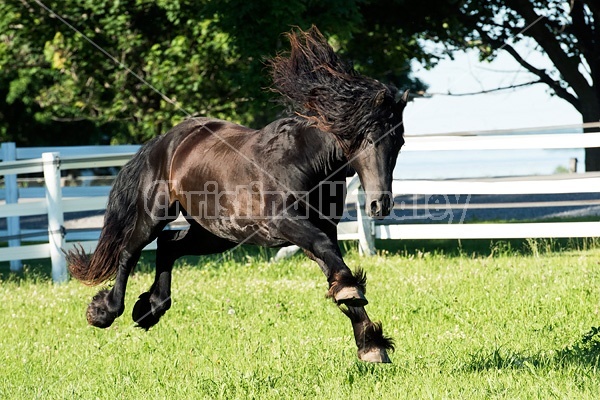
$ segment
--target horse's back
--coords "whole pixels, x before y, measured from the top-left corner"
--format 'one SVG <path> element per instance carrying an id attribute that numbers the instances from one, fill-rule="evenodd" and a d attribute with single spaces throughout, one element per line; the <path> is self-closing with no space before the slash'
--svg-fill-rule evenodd
<path id="1" fill-rule="evenodd" d="M 167 133 L 175 147 L 172 152 L 169 179 L 176 181 L 182 181 L 202 171 L 205 179 L 218 179 L 214 172 L 225 169 L 238 157 L 244 152 L 244 145 L 251 137 L 254 130 L 231 122 L 209 118 L 193 118 L 185 121 L 175 127 Z"/>

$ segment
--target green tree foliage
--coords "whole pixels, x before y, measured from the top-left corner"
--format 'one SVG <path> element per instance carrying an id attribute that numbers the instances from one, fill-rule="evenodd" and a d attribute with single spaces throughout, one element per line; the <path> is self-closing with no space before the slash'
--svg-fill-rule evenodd
<path id="1" fill-rule="evenodd" d="M 413 83 L 410 76 L 408 63 L 398 63 L 398 60 L 417 60 L 425 66 L 432 66 L 442 57 L 448 55 L 443 46 L 433 50 L 430 46 L 425 50 L 422 45 L 425 41 L 443 43 L 450 41 L 465 34 L 466 28 L 460 24 L 459 13 L 461 0 L 431 0 L 425 1 L 403 0 L 372 0 L 361 4 L 359 11 L 362 18 L 361 34 L 355 36 L 345 44 L 344 52 L 355 61 L 365 74 L 379 77 L 392 82 L 399 82 L 400 87 L 411 87 L 415 89 L 425 89 Z"/>
<path id="2" fill-rule="evenodd" d="M 306 28 L 315 23 L 330 39 L 332 43 L 354 60 L 358 69 L 402 87 L 423 88 L 422 84 L 411 79 L 409 73 L 410 53 L 420 48 L 409 33 L 395 39 L 384 35 L 403 33 L 393 29 L 372 35 L 377 15 L 368 12 L 375 7 L 381 8 L 381 1 L 335 0 L 325 2 L 306 0 L 267 1 L 229 0 L 222 1 L 194 0 L 48 0 L 42 2 L 83 34 L 76 33 L 34 0 L 4 0 L 0 5 L 0 140 L 14 140 L 20 145 L 38 145 L 112 143 L 139 143 L 164 132 L 189 115 L 212 116 L 259 127 L 275 118 L 282 111 L 270 90 L 264 60 L 287 48 L 287 41 L 282 34 L 295 26 Z M 84 34 L 122 64 L 118 64 L 85 39 Z M 386 24 L 393 24 L 393 18 L 387 18 Z"/>

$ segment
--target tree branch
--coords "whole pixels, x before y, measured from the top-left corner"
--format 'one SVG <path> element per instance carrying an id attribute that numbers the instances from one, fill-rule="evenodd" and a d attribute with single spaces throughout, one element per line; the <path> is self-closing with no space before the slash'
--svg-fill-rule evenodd
<path id="1" fill-rule="evenodd" d="M 545 71 L 535 67 L 522 58 L 518 52 L 511 45 L 506 45 L 504 48 L 516 61 L 530 72 L 538 76 L 542 82 L 548 85 L 557 95 L 570 103 L 581 113 L 581 103 L 578 97 L 575 96 L 570 93 L 556 81 L 549 76 Z"/>
<path id="2" fill-rule="evenodd" d="M 600 4 L 596 1 L 598 0 L 577 0 L 586 4 L 590 10 L 594 14 L 594 18 L 600 18 Z"/>
<path id="3" fill-rule="evenodd" d="M 447 93 L 426 93 L 432 95 L 441 95 L 458 97 L 463 96 L 468 96 L 472 95 L 485 94 L 505 90 L 513 89 L 521 87 L 528 86 L 536 84 L 543 83 L 545 83 L 540 80 L 533 81 L 519 84 L 507 86 L 500 87 L 492 89 L 478 91 L 476 92 L 454 93 L 449 92 Z"/>
<path id="4" fill-rule="evenodd" d="M 561 86 L 560 83 L 551 78 L 545 71 L 537 68 L 525 60 L 516 50 L 516 49 L 507 43 L 503 43 L 491 37 L 488 33 L 477 27 L 476 29 L 482 38 L 492 45 L 493 47 L 498 48 L 502 47 L 502 49 L 506 51 L 523 67 L 530 72 L 539 77 L 539 81 L 546 84 L 560 97 L 567 101 L 572 105 L 581 113 L 581 103 L 578 98 L 574 96 Z"/>
<path id="5" fill-rule="evenodd" d="M 578 71 L 579 62 L 576 62 L 563 51 L 555 36 L 548 29 L 545 24 L 541 22 L 531 25 L 526 33 L 536 40 L 536 41 L 544 50 L 560 73 L 573 89 L 580 99 L 593 97 L 595 100 L 595 95 L 586 78 Z M 531 24 L 540 17 L 535 11 L 532 4 L 529 0 L 507 0 L 506 4 L 520 14 L 524 19 L 526 23 Z M 564 97 L 557 92 L 560 97 Z"/>

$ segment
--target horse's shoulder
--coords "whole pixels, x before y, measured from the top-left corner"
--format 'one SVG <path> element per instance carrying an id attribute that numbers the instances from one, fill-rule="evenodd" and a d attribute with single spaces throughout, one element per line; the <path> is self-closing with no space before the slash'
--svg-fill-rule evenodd
<path id="1" fill-rule="evenodd" d="M 308 131 L 316 129 L 312 124 L 301 118 L 295 117 L 286 117 L 273 121 L 262 129 L 261 132 L 263 136 L 268 136 L 287 137 L 291 138 L 306 135 L 307 130 Z"/>

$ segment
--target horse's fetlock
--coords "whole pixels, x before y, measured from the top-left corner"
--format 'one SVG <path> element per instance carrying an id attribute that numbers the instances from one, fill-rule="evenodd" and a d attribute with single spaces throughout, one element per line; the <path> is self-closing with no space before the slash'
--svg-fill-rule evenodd
<path id="1" fill-rule="evenodd" d="M 152 313 L 156 315 L 161 315 L 171 308 L 172 303 L 170 295 L 158 295 L 152 294 L 149 301 L 152 309 Z"/>

